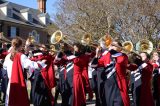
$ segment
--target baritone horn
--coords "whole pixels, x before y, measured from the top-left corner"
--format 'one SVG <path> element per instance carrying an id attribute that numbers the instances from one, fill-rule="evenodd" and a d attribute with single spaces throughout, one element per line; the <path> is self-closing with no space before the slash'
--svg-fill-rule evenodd
<path id="1" fill-rule="evenodd" d="M 56 44 L 60 42 L 62 40 L 63 36 L 61 31 L 59 30 L 57 30 L 57 31 L 53 33 L 50 40 L 51 44 Z"/>
<path id="2" fill-rule="evenodd" d="M 107 49 L 108 48 L 109 48 L 113 41 L 112 37 L 108 34 L 105 35 L 99 39 L 99 43 L 104 43 Z"/>
<path id="3" fill-rule="evenodd" d="M 146 39 L 144 39 L 140 40 L 140 41 L 136 43 L 136 50 L 140 52 L 145 52 L 149 54 L 153 51 L 153 43 L 150 41 Z"/>
<path id="4" fill-rule="evenodd" d="M 52 35 L 50 39 L 50 43 L 53 44 L 57 44 L 61 42 L 61 41 L 67 44 L 71 47 L 73 47 L 73 45 L 71 44 L 73 41 L 77 41 L 78 43 L 78 40 L 70 37 L 66 35 L 63 34 L 62 31 L 58 30 L 56 31 L 52 34 Z"/>
<path id="5" fill-rule="evenodd" d="M 133 52 L 133 47 L 134 49 L 133 43 L 130 41 L 126 41 L 122 43 L 122 46 L 125 52 Z"/>
<path id="6" fill-rule="evenodd" d="M 102 37 L 97 41 L 99 42 L 93 42 L 91 34 L 88 33 L 84 35 L 83 34 L 81 42 L 83 45 L 87 45 L 95 47 L 98 47 L 94 45 L 99 45 L 99 43 L 104 43 L 107 49 L 108 47 L 109 49 L 110 44 L 111 46 L 112 41 L 112 37 L 109 35 L 108 34 Z"/>

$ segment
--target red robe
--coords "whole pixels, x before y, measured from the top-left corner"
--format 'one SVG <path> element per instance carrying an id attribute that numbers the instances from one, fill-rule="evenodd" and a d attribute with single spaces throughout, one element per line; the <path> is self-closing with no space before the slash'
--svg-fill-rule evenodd
<path id="1" fill-rule="evenodd" d="M 90 60 L 90 56 L 88 55 L 84 55 L 85 59 L 86 60 L 82 62 L 85 64 L 85 67 L 83 68 L 82 75 L 84 79 L 84 82 L 86 93 L 89 93 L 89 97 L 92 98 L 93 98 L 93 95 L 92 90 L 90 86 L 88 74 L 88 65 Z"/>
<path id="2" fill-rule="evenodd" d="M 140 100 L 140 105 L 138 106 L 154 106 L 154 102 L 152 92 L 151 86 L 152 74 L 153 70 L 153 66 L 149 61 L 145 63 L 147 63 L 147 66 L 146 67 L 142 69 L 141 76 L 141 83 L 142 81 L 141 87 L 140 94 L 140 98 L 139 102 Z M 130 70 L 135 70 L 139 67 L 133 64 L 129 64 L 131 65 L 127 68 Z"/>
<path id="3" fill-rule="evenodd" d="M 82 55 L 78 57 L 73 60 L 74 65 L 73 80 L 73 106 L 82 106 L 86 104 L 86 98 L 85 91 L 84 87 L 85 87 L 82 74 L 83 70 L 86 65 L 84 61 L 86 60 L 86 59 L 85 55 Z"/>
<path id="4" fill-rule="evenodd" d="M 0 59 L 5 59 L 5 58 L 8 54 L 8 52 L 7 51 L 3 51 L 0 55 Z"/>
<path id="5" fill-rule="evenodd" d="M 130 103 L 128 93 L 128 88 L 126 76 L 126 71 L 128 62 L 128 58 L 124 53 L 123 55 L 116 57 L 116 63 L 115 68 L 116 66 L 116 71 L 117 81 L 120 92 L 123 102 L 124 106 L 130 106 Z M 105 67 L 109 64 L 110 64 L 111 59 L 110 61 L 110 59 L 111 55 L 108 51 L 108 53 L 98 60 L 98 67 Z"/>
<path id="6" fill-rule="evenodd" d="M 160 101 L 160 73 L 157 77 L 156 75 L 157 79 L 157 83 L 156 84 L 158 92 L 155 93 L 159 93 L 156 95 L 158 95 L 157 100 L 159 98 Z M 154 68 L 154 69 L 158 69 L 159 71 L 160 67 L 160 64 L 158 62 L 154 63 L 156 62 L 152 62 L 152 64 Z"/>
<path id="7" fill-rule="evenodd" d="M 141 76 L 142 83 L 141 87 L 140 102 L 140 106 L 154 106 L 154 102 L 152 93 L 151 84 L 152 76 L 153 68 L 152 63 L 151 65 L 148 61 L 147 64 L 147 66 L 143 69 L 142 70 L 142 78 Z"/>
<path id="8" fill-rule="evenodd" d="M 30 106 L 30 103 L 28 97 L 27 89 L 25 80 L 23 74 L 23 70 L 21 64 L 21 53 L 17 53 L 14 58 L 12 68 L 11 80 L 10 85 L 9 103 L 9 106 Z"/>
<path id="9" fill-rule="evenodd" d="M 53 96 L 51 92 L 51 89 L 55 87 L 56 85 L 55 78 L 55 74 L 53 66 L 53 63 L 54 57 L 53 57 L 50 55 L 40 55 L 31 59 L 32 60 L 36 61 L 43 60 L 47 60 L 46 65 L 47 63 L 47 66 L 41 70 L 41 74 L 47 87 L 48 87 L 48 94 L 49 94 L 52 105 L 54 105 L 54 100 Z"/>

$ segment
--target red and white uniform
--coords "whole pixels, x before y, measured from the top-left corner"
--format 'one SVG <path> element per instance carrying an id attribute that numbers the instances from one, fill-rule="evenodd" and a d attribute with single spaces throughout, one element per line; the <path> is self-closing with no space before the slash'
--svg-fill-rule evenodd
<path id="1" fill-rule="evenodd" d="M 7 89 L 6 96 L 5 106 L 9 106 L 7 105 L 14 106 L 12 105 L 17 106 L 27 106 L 31 105 L 29 103 L 27 91 L 26 84 L 23 74 L 24 68 L 29 69 L 39 69 L 39 64 L 28 59 L 24 54 L 18 53 L 15 55 L 13 62 L 10 58 L 11 57 L 11 53 L 10 53 L 6 56 L 3 66 L 3 68 L 7 70 L 9 80 Z M 43 63 L 41 62 L 39 62 L 42 67 L 43 67 L 47 66 Z"/>

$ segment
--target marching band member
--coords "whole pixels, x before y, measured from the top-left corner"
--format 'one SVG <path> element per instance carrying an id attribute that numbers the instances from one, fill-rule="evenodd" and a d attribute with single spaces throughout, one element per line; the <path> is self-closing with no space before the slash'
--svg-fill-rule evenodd
<path id="1" fill-rule="evenodd" d="M 104 89 L 104 81 L 103 83 L 104 80 L 102 76 L 104 75 L 104 67 L 99 67 L 95 68 L 92 68 L 93 72 L 92 71 L 92 76 L 93 78 L 92 79 L 93 89 L 95 93 L 96 99 L 96 106 L 103 105 L 105 104 L 104 95 L 103 97 L 104 93 L 103 95 L 104 91 L 103 93 Z M 105 41 L 101 40 L 100 42 L 101 52 L 100 56 L 98 57 L 99 59 L 106 55 L 108 52 L 107 48 L 105 44 Z"/>
<path id="2" fill-rule="evenodd" d="M 83 77 L 84 78 L 82 74 L 84 69 L 85 67 L 86 69 L 86 64 L 88 68 L 88 65 L 87 65 L 89 61 L 85 59 L 89 59 L 87 57 L 87 55 L 85 55 L 85 51 L 84 48 L 85 50 L 84 46 L 80 45 L 82 44 L 77 43 L 75 44 L 74 45 L 74 52 L 75 58 L 73 58 L 74 67 L 73 78 L 73 106 L 85 106 L 86 104 L 86 97 L 85 88 L 84 81 Z"/>
<path id="3" fill-rule="evenodd" d="M 160 67 L 159 69 L 160 64 L 160 60 L 158 52 L 157 53 L 156 51 L 152 53 L 152 64 L 154 68 L 153 75 L 153 94 L 155 102 L 155 105 L 158 106 L 160 105 Z"/>
<path id="4" fill-rule="evenodd" d="M 0 50 L 0 79 L 2 80 L 1 85 L 1 89 L 3 93 L 2 102 L 4 103 L 5 102 L 6 92 L 8 82 L 8 78 L 7 71 L 3 69 L 3 63 L 5 58 L 8 53 L 7 48 L 7 44 L 6 43 L 2 43 L 2 48 Z"/>
<path id="5" fill-rule="evenodd" d="M 70 49 L 69 45 L 65 43 L 60 43 L 62 51 L 59 52 L 55 58 L 55 63 L 59 68 L 59 81 L 56 83 L 58 83 L 56 89 L 55 97 L 55 101 L 57 101 L 58 95 L 60 92 L 62 99 L 62 104 L 60 105 L 65 106 L 71 106 L 73 101 L 72 98 L 73 82 L 73 62 L 71 61 L 69 61 L 65 58 L 71 56 L 72 54 L 73 56 L 73 54 Z"/>
<path id="6" fill-rule="evenodd" d="M 131 70 L 134 72 L 134 82 L 133 93 L 134 105 L 137 106 L 154 106 L 153 96 L 152 94 L 151 85 L 151 81 L 152 77 L 153 67 L 149 60 L 149 58 L 150 58 L 148 53 L 144 52 L 143 52 L 141 53 L 140 54 L 141 58 L 140 58 L 136 56 L 135 55 L 134 63 L 136 64 L 130 64 L 128 67 L 129 70 Z M 134 70 L 136 71 L 134 71 L 132 70 Z"/>
<path id="7" fill-rule="evenodd" d="M 40 50 L 34 51 L 34 58 L 30 59 L 33 61 L 39 61 L 46 60 L 45 65 L 46 63 L 46 67 L 39 70 L 34 70 L 34 74 L 33 78 L 34 77 L 31 81 L 32 82 L 31 91 L 31 97 L 32 101 L 35 106 L 44 106 L 42 105 L 53 106 L 54 104 L 54 100 L 52 99 L 54 99 L 51 92 L 52 90 L 52 88 L 54 88 L 56 84 L 55 83 L 55 75 L 54 70 L 53 66 L 54 68 L 54 62 L 53 64 L 54 57 L 47 53 L 45 52 L 47 51 L 40 51 L 44 49 L 42 49 Z M 42 91 L 44 92 L 41 92 Z"/>
<path id="8" fill-rule="evenodd" d="M 83 70 L 82 75 L 85 80 L 84 81 L 85 89 L 86 95 L 88 93 L 89 98 L 87 99 L 92 100 L 93 96 L 93 94 L 90 83 L 89 79 L 89 75 L 88 72 L 89 74 L 88 70 L 89 64 L 88 64 L 92 57 L 93 58 L 95 54 L 95 53 L 91 51 L 91 47 L 87 46 L 84 46 L 85 51 L 86 59 L 87 62 L 85 63 L 87 63 L 85 68 L 83 68 Z"/>
<path id="9" fill-rule="evenodd" d="M 110 47 L 109 49 L 110 51 L 104 56 L 98 60 L 97 56 L 98 57 L 100 55 L 99 48 L 97 48 L 96 52 L 96 56 L 93 62 L 93 63 L 95 66 L 97 62 L 97 67 L 105 67 L 104 86 L 105 97 L 105 101 L 107 106 L 128 106 L 130 105 L 128 93 L 127 90 L 128 92 L 126 77 L 126 70 L 128 62 L 128 58 L 125 54 L 121 53 L 121 48 L 118 47 L 122 47 L 121 43 L 117 42 L 119 41 L 114 41 Z"/>
<path id="10" fill-rule="evenodd" d="M 8 74 L 9 81 L 7 89 L 6 100 L 5 105 L 8 106 L 8 105 L 13 106 L 28 106 L 30 105 L 29 101 L 28 96 L 26 85 L 25 79 L 23 75 L 24 74 L 23 72 L 24 68 L 40 69 L 38 68 L 42 67 L 46 65 L 43 63 L 45 60 L 42 62 L 38 62 L 40 63 L 33 62 L 26 57 L 25 55 L 20 52 L 22 45 L 22 40 L 19 38 L 14 38 L 12 41 L 12 48 L 10 53 L 6 56 L 3 66 L 3 68 L 7 70 L 7 74 Z"/>
<path id="11" fill-rule="evenodd" d="M 75 43 L 74 46 L 74 55 L 66 57 L 67 62 L 68 61 L 72 61 L 73 63 L 73 84 L 72 82 L 73 87 L 73 91 L 72 96 L 73 94 L 73 100 L 71 105 L 76 106 L 85 106 L 86 104 L 86 90 L 85 92 L 86 86 L 83 84 L 86 84 L 86 80 L 84 76 L 82 74 L 85 68 L 85 71 L 87 66 L 88 68 L 89 59 L 87 55 L 85 53 L 85 49 L 83 45 L 79 43 Z"/>

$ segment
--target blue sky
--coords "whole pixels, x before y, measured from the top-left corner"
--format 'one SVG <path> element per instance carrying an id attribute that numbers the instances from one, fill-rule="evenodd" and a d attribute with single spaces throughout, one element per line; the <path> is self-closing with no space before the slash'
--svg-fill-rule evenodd
<path id="1" fill-rule="evenodd" d="M 8 1 L 18 4 L 23 5 L 28 7 L 35 8 L 35 9 L 38 8 L 37 0 L 5 0 Z M 55 9 L 53 5 L 55 4 L 56 0 L 47 0 L 47 5 L 46 3 L 47 7 L 47 11 L 50 15 L 52 18 L 52 14 L 56 13 L 56 7 Z"/>

